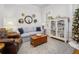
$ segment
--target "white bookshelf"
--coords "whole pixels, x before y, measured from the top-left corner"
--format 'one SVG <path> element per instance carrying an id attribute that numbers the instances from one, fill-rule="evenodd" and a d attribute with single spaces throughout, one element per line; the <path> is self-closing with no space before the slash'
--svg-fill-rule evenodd
<path id="1" fill-rule="evenodd" d="M 62 40 L 66 42 L 68 39 L 68 33 L 69 35 L 68 30 L 68 25 L 69 27 L 68 22 L 68 18 L 66 17 L 58 17 L 60 18 L 56 18 L 49 20 L 48 35 L 51 37 L 52 37 Z"/>

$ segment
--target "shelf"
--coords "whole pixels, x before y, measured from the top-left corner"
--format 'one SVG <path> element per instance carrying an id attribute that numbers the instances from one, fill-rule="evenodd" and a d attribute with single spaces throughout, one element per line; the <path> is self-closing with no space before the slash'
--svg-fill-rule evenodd
<path id="1" fill-rule="evenodd" d="M 49 36 L 62 40 L 66 42 L 67 40 L 68 34 L 67 36 L 68 32 L 68 18 L 56 18 L 52 20 L 49 22 L 50 27 L 49 25 L 50 30 L 48 29 L 49 32 Z"/>

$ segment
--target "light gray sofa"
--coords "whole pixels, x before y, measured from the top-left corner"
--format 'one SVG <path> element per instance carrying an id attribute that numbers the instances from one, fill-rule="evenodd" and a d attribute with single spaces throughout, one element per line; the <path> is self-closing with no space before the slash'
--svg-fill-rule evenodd
<path id="1" fill-rule="evenodd" d="M 23 27 L 23 29 L 24 33 L 22 34 L 21 35 L 21 36 L 23 40 L 23 42 L 29 41 L 32 35 L 39 34 L 43 34 L 44 32 L 43 28 L 41 27 L 43 26 L 37 26 L 40 27 L 41 31 L 36 31 L 36 27 Z"/>
<path id="2" fill-rule="evenodd" d="M 40 29 L 41 27 L 41 31 L 36 31 L 36 27 L 24 27 L 23 29 L 24 33 L 22 34 L 21 35 L 22 39 L 23 37 L 27 37 L 33 35 L 40 33 L 43 33 L 43 30 L 41 26 Z"/>

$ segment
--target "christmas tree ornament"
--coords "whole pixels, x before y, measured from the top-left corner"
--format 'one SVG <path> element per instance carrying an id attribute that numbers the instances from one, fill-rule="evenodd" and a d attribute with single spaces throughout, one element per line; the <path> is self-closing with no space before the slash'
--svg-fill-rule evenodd
<path id="1" fill-rule="evenodd" d="M 79 8 L 75 10 L 73 21 L 73 23 L 72 27 L 73 25 L 72 30 L 72 34 L 73 40 L 75 40 L 78 44 L 79 42 Z"/>
<path id="2" fill-rule="evenodd" d="M 75 35 L 75 37 L 78 37 L 78 35 Z"/>

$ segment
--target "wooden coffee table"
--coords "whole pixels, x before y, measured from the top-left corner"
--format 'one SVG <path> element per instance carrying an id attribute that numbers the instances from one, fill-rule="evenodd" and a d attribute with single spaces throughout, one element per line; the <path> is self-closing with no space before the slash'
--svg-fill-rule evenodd
<path id="1" fill-rule="evenodd" d="M 39 36 L 35 35 L 31 37 L 31 45 L 35 47 L 42 44 L 47 42 L 47 35 L 43 35 L 43 34 Z"/>

